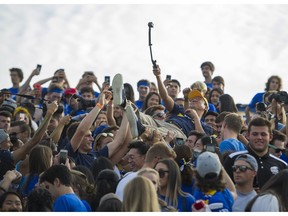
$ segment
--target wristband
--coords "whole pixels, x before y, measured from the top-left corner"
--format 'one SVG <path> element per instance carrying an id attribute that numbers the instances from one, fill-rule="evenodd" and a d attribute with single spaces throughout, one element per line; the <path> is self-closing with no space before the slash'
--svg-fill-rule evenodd
<path id="1" fill-rule="evenodd" d="M 104 108 L 102 107 L 104 106 L 99 103 L 98 103 L 95 105 L 101 109 Z"/>

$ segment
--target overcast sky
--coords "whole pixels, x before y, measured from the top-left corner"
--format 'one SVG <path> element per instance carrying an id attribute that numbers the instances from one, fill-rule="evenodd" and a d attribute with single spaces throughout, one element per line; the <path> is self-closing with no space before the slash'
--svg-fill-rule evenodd
<path id="1" fill-rule="evenodd" d="M 212 61 L 216 68 L 214 75 L 220 75 L 224 77 L 226 85 L 225 92 L 231 95 L 237 103 L 248 103 L 255 93 L 263 91 L 268 77 L 272 75 L 278 75 L 282 77 L 284 90 L 287 90 L 288 46 L 288 5 L 158 5 L 135 5 L 123 4 L 121 5 L 0 5 L 0 39 L 1 43 L 0 52 L 1 88 L 12 86 L 9 74 L 9 68 L 18 67 L 24 71 L 25 80 L 37 64 L 42 64 L 41 75 L 33 78 L 32 83 L 52 75 L 57 68 L 65 68 L 70 84 L 75 87 L 83 71 L 90 70 L 95 72 L 101 84 L 106 74 L 112 76 L 118 73 L 123 73 L 124 81 L 131 83 L 136 91 L 136 84 L 139 79 L 146 78 L 153 82 L 157 81 L 153 75 L 148 46 L 148 22 L 152 21 L 154 25 L 152 32 L 153 55 L 162 70 L 163 78 L 168 74 L 180 81 L 183 87 L 189 86 L 195 81 L 204 80 L 199 66 L 205 61 Z"/>

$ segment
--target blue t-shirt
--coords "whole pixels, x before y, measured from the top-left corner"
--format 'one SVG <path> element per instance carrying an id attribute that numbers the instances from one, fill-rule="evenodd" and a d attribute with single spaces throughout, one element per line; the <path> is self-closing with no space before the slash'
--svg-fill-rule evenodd
<path id="1" fill-rule="evenodd" d="M 175 103 L 174 102 L 174 106 L 172 110 L 169 114 L 171 114 L 166 121 L 175 125 L 182 130 L 184 134 L 188 137 L 190 132 L 190 131 L 195 130 L 195 125 L 191 118 L 187 115 L 185 113 L 184 108 Z M 202 121 L 201 120 L 201 124 L 203 128 L 203 129 L 207 135 L 212 135 L 213 131 L 213 129 L 208 125 Z"/>
<path id="2" fill-rule="evenodd" d="M 141 110 L 143 105 L 144 101 L 137 100 L 136 102 L 135 100 L 135 104 L 139 110 Z"/>
<path id="3" fill-rule="evenodd" d="M 190 194 L 188 194 L 185 196 L 178 194 L 177 198 L 178 202 L 178 206 L 175 208 L 180 212 L 192 212 L 192 206 L 195 202 L 195 198 Z M 160 195 L 159 198 L 165 201 L 165 196 Z"/>
<path id="4" fill-rule="evenodd" d="M 83 202 L 73 193 L 71 194 L 65 194 L 61 196 L 58 197 L 53 204 L 53 211 L 56 212 L 87 212 L 87 209 Z"/>
<path id="5" fill-rule="evenodd" d="M 212 81 L 211 83 L 209 83 L 203 82 L 206 84 L 207 88 L 213 89 Z"/>
<path id="6" fill-rule="evenodd" d="M 70 142 L 66 147 L 66 148 L 68 151 L 68 155 L 74 159 L 76 164 L 77 165 L 81 165 L 85 166 L 89 168 L 91 167 L 93 160 L 100 156 L 109 157 L 109 151 L 107 145 L 98 151 L 94 151 L 90 153 L 87 154 L 81 153 L 77 150 L 78 151 L 74 152 L 72 147 L 71 144 Z"/>
<path id="7" fill-rule="evenodd" d="M 194 194 L 194 179 L 191 184 L 187 185 L 182 183 L 181 186 L 181 190 L 192 195 Z"/>
<path id="8" fill-rule="evenodd" d="M 248 108 L 249 106 L 251 112 L 255 112 L 256 110 L 255 111 L 256 105 L 256 103 L 261 102 L 263 102 L 263 98 L 264 92 L 260 92 L 262 93 L 257 93 L 252 99 L 248 105 Z"/>
<path id="9" fill-rule="evenodd" d="M 19 184 L 19 193 L 24 197 L 28 196 L 29 193 L 34 189 L 36 184 L 37 184 L 39 179 L 39 175 L 37 174 L 33 174 L 35 175 L 31 176 L 28 183 L 26 182 L 28 177 L 29 176 L 22 177 L 22 178 Z M 27 185 L 24 191 L 24 185 Z"/>
<path id="10" fill-rule="evenodd" d="M 213 104 L 209 103 L 208 104 L 208 111 L 212 111 L 217 113 L 218 112 L 216 108 Z"/>
<path id="11" fill-rule="evenodd" d="M 226 139 L 222 141 L 219 145 L 219 149 L 221 154 L 222 154 L 226 151 L 232 150 L 233 151 L 238 152 L 236 151 L 241 151 L 246 150 L 246 148 L 244 144 L 238 140 L 233 138 L 228 138 L 230 139 Z"/>
<path id="12" fill-rule="evenodd" d="M 14 88 L 12 87 L 8 89 L 12 95 L 11 96 L 12 99 L 16 101 L 16 95 L 14 94 L 17 94 L 19 90 L 19 88 Z"/>
<path id="13" fill-rule="evenodd" d="M 214 191 L 210 193 L 205 194 L 202 192 L 197 188 L 195 190 L 194 196 L 196 200 L 201 200 L 205 201 L 205 203 L 209 205 L 212 204 L 216 205 L 219 204 L 218 206 L 220 207 L 216 208 L 212 208 L 212 206 L 208 206 L 210 207 L 212 212 L 232 212 L 232 207 L 234 203 L 234 200 L 232 195 L 230 191 L 227 189 L 226 188 L 222 191 Z"/>
<path id="14" fill-rule="evenodd" d="M 285 153 L 281 153 L 283 154 L 280 156 L 280 159 L 284 160 L 287 164 L 288 162 L 288 158 L 286 154 Z"/>

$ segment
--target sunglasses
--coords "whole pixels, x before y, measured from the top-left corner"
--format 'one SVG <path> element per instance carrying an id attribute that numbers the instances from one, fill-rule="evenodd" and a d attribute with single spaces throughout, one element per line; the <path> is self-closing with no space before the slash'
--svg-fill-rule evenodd
<path id="1" fill-rule="evenodd" d="M 169 173 L 169 171 L 168 170 L 164 170 L 160 169 L 159 171 L 158 169 L 159 176 L 160 178 L 164 178 L 165 177 L 165 173 Z"/>
<path id="2" fill-rule="evenodd" d="M 248 170 L 253 170 L 253 169 L 249 167 L 244 165 L 240 165 L 240 166 L 235 165 L 233 166 L 232 167 L 233 172 L 235 172 L 239 169 L 240 172 L 246 172 Z"/>
<path id="3" fill-rule="evenodd" d="M 283 152 L 281 153 L 285 152 L 285 149 L 280 149 L 270 144 L 268 144 L 269 147 L 273 149 L 274 149 L 275 153 L 278 153 Z"/>

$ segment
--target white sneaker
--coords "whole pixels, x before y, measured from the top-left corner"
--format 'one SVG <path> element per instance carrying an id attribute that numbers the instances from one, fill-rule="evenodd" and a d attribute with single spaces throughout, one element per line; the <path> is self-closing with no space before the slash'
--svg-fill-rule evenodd
<path id="1" fill-rule="evenodd" d="M 138 136 L 137 121 L 138 119 L 131 105 L 127 106 L 126 107 L 126 113 L 127 117 L 130 127 L 130 129 L 132 136 L 133 139 L 138 138 L 139 134 Z"/>
<path id="2" fill-rule="evenodd" d="M 124 89 L 123 84 L 123 78 L 121 74 L 116 74 L 113 78 L 112 84 L 113 98 L 113 102 L 114 106 L 118 106 L 122 104 L 123 100 L 122 95 L 124 93 L 122 93 Z"/>

